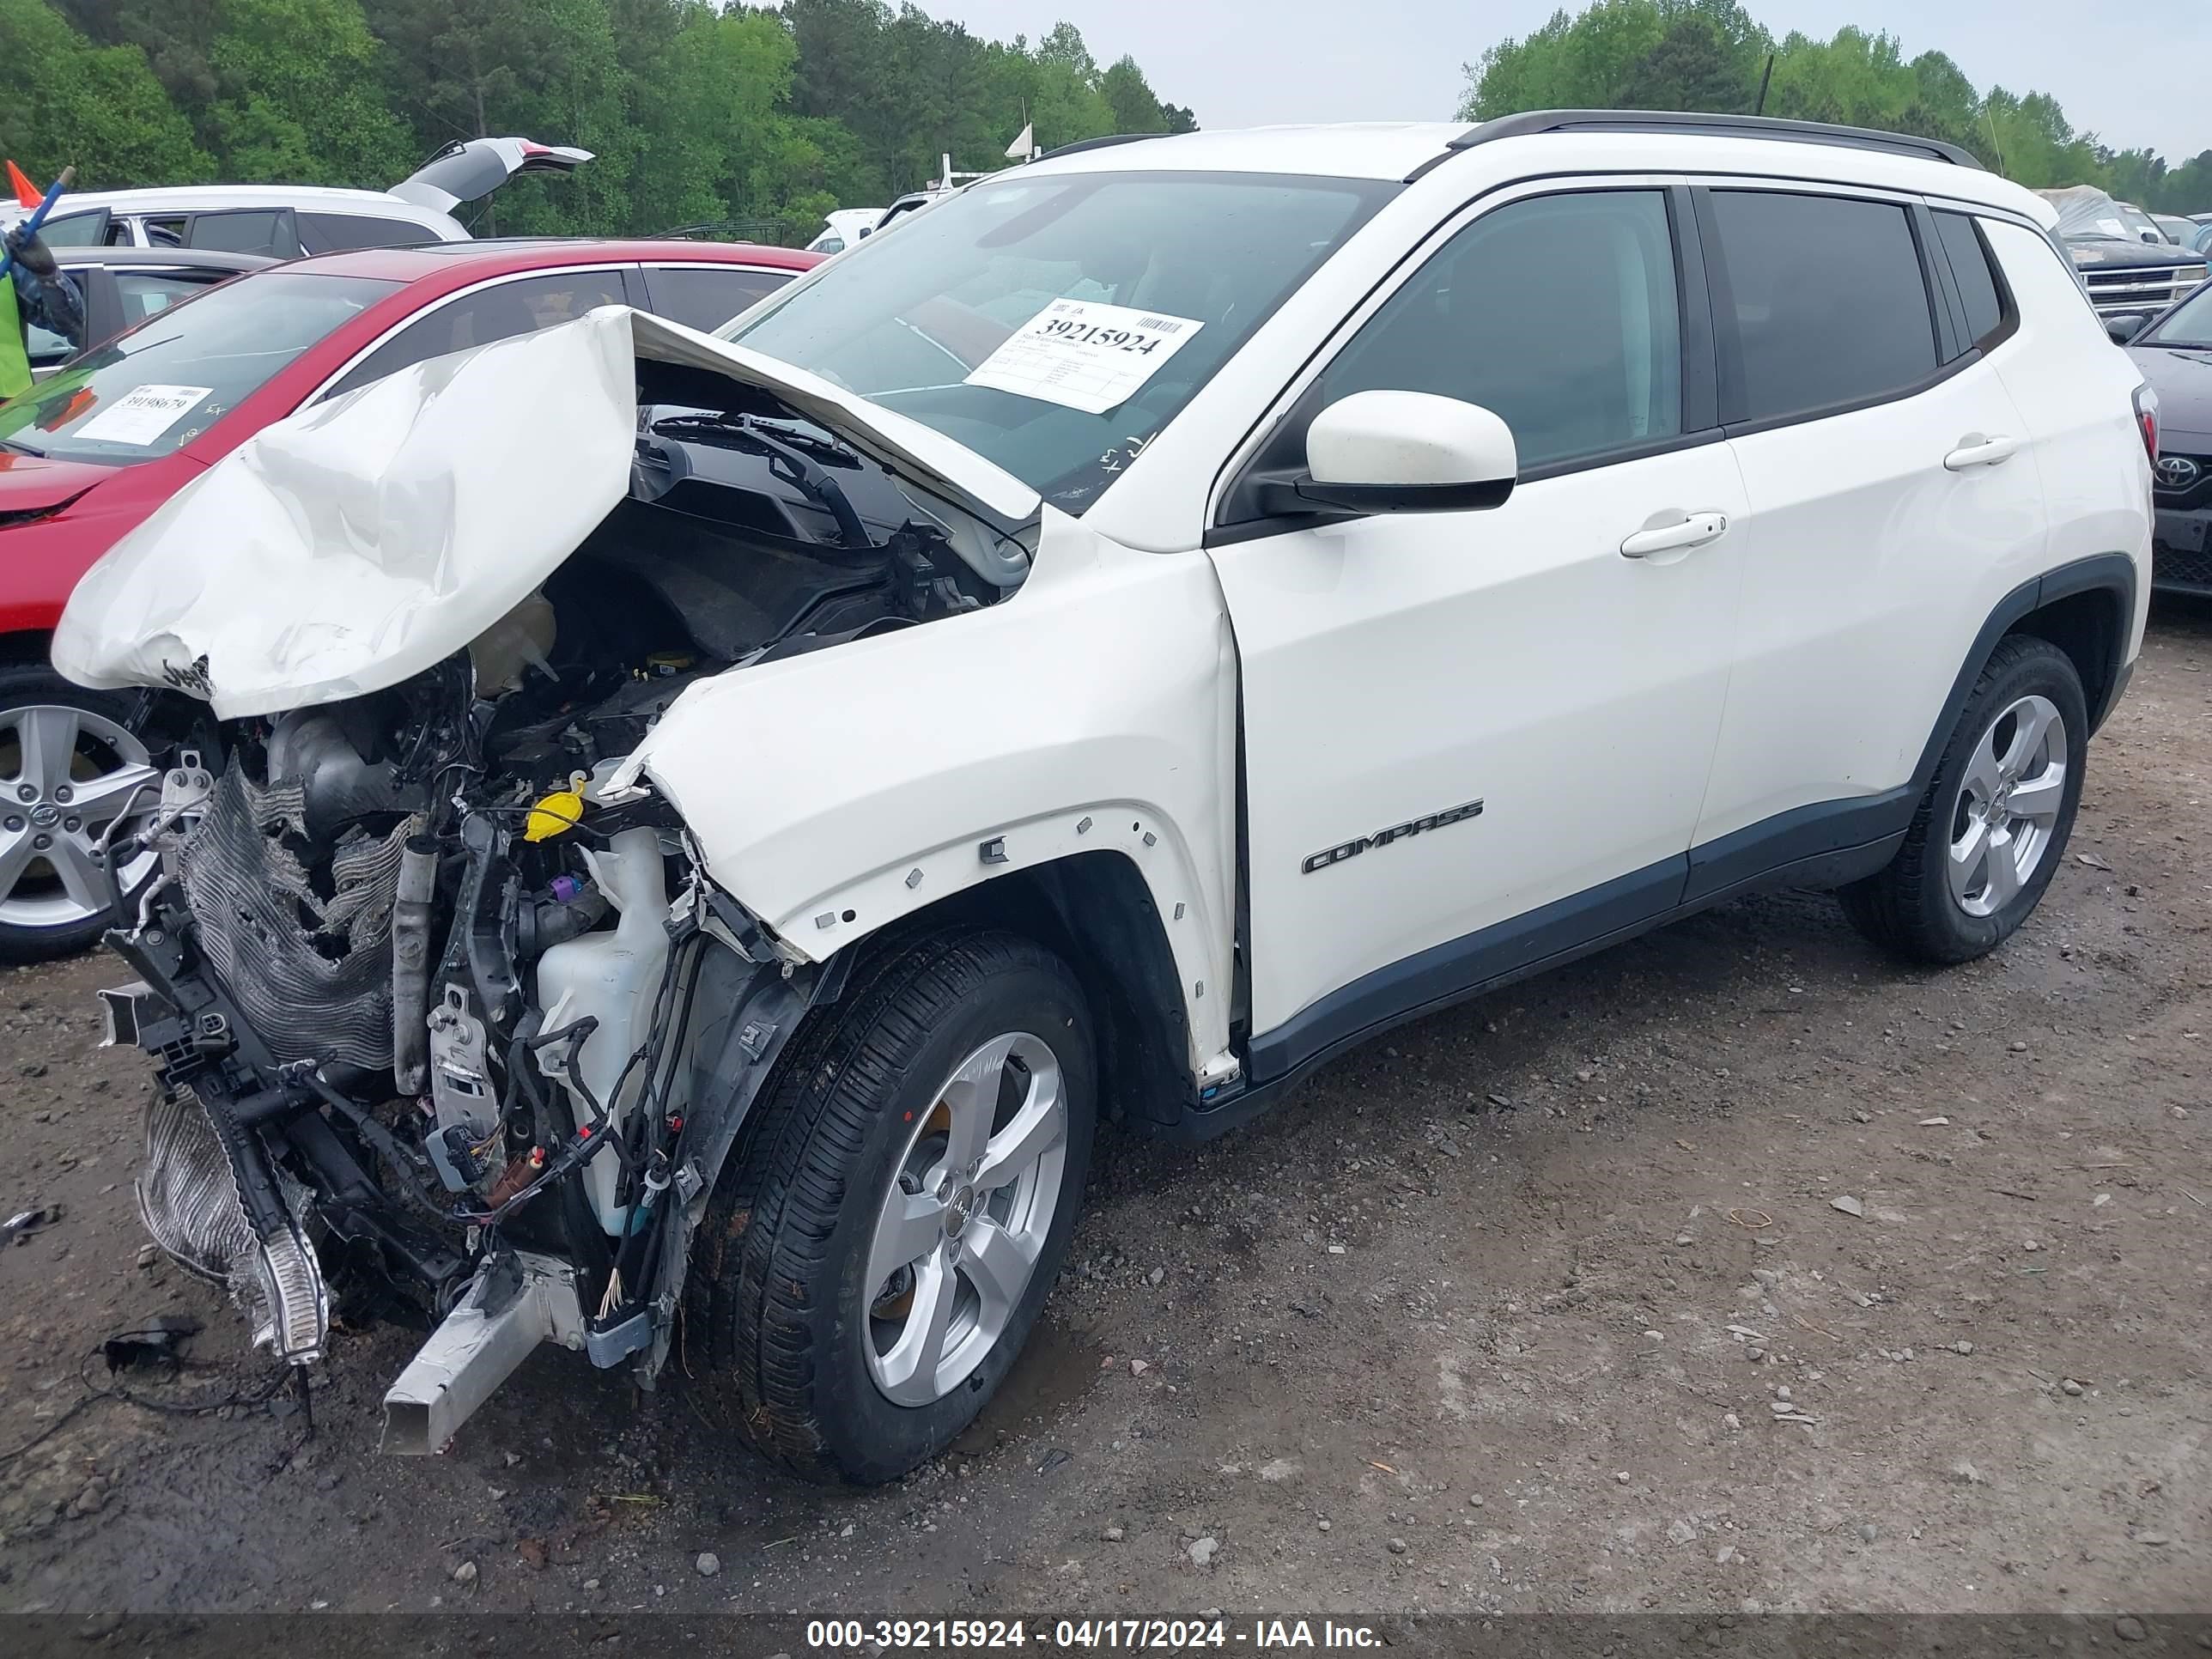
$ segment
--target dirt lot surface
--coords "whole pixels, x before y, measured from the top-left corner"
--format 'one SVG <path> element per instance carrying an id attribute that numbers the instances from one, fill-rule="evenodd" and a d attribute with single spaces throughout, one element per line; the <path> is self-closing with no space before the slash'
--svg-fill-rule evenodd
<path id="1" fill-rule="evenodd" d="M 2131 693 L 2094 749 L 2075 839 L 2040 914 L 1995 958 L 1946 974 L 1906 973 L 1876 958 L 1817 894 L 1744 902 L 1413 1027 L 1340 1062 L 1249 1131 L 1198 1152 L 1107 1137 L 1070 1267 L 1010 1385 L 956 1451 L 896 1487 L 860 1493 L 799 1487 L 709 1435 L 682 1383 L 651 1397 L 559 1352 L 542 1351 L 435 1461 L 378 1456 L 379 1398 L 416 1340 L 395 1328 L 340 1333 L 305 1419 L 293 1398 L 191 1418 L 97 1401 L 0 1470 L 0 1607 L 18 1610 L 620 1609 L 883 1613 L 1784 1609 L 2184 1611 L 2212 1607 L 2212 1107 L 2206 1084 L 2212 1000 L 2205 828 L 2212 795 L 2212 610 L 2160 609 Z M 202 1321 L 190 1352 L 214 1366 L 167 1397 L 262 1382 L 236 1314 L 168 1266 L 143 1266 L 131 1197 L 141 1073 L 137 1055 L 98 1051 L 91 988 L 119 975 L 97 958 L 0 976 L 0 1206 L 62 1206 L 58 1223 L 0 1253 L 0 1454 L 46 1427 L 81 1394 L 79 1360 L 106 1334 L 164 1313 Z"/>

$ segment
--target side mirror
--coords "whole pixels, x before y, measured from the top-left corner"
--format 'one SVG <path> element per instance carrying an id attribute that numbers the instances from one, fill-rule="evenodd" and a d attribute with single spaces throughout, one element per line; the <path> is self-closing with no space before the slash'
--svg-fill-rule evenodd
<path id="1" fill-rule="evenodd" d="M 1324 408 L 1311 422 L 1306 437 L 1308 477 L 1294 484 L 1297 495 L 1314 505 L 1364 514 L 1494 508 L 1508 498 L 1518 476 L 1517 452 L 1512 433 L 1498 414 L 1478 405 L 1436 394 L 1378 389 L 1350 395 Z"/>
<path id="2" fill-rule="evenodd" d="M 2102 320 L 2107 335 L 2114 343 L 2124 345 L 2130 343 L 2148 325 L 2149 318 L 2144 314 L 2127 313 L 2105 316 Z"/>

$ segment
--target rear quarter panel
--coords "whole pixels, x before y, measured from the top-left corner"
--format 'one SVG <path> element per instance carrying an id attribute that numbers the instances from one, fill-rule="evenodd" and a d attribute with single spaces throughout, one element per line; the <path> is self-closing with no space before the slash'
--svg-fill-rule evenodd
<path id="1" fill-rule="evenodd" d="M 2136 421 L 2132 394 L 2144 378 L 2126 351 L 2110 341 L 2063 259 L 2045 238 L 2002 219 L 1984 219 L 1984 227 L 2020 307 L 2021 334 L 1995 361 L 2027 428 L 2050 516 L 2049 569 L 2095 556 L 2118 552 L 2135 561 L 2136 570 L 2135 607 L 2123 659 L 2132 662 L 2140 647 L 2149 602 L 2152 522 L 2150 465 Z"/>

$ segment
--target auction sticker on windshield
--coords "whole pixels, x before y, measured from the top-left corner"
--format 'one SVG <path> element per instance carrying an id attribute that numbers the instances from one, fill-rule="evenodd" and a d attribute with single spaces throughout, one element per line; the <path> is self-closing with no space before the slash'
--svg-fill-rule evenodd
<path id="1" fill-rule="evenodd" d="M 1200 321 L 1105 303 L 1062 298 L 1054 300 L 1005 341 L 964 380 L 967 385 L 998 389 L 1100 416 L 1117 407 L 1133 395 L 1205 325 Z"/>
<path id="2" fill-rule="evenodd" d="M 182 417 L 210 395 L 211 388 L 168 385 L 142 385 L 133 389 L 80 427 L 74 435 L 80 439 L 138 447 L 154 444 Z"/>

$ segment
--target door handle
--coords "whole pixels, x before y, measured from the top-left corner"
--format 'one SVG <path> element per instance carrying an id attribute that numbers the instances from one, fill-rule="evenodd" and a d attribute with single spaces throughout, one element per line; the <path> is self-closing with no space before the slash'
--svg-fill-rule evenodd
<path id="1" fill-rule="evenodd" d="M 1729 520 L 1725 514 L 1711 511 L 1686 515 L 1679 523 L 1648 529 L 1631 534 L 1620 544 L 1620 551 L 1624 557 L 1640 559 L 1661 552 L 1698 547 L 1719 538 L 1728 531 Z"/>
<path id="2" fill-rule="evenodd" d="M 1960 471 L 1972 467 L 1999 465 L 2011 459 L 2019 448 L 2019 441 L 2008 435 L 1972 433 L 1961 440 L 1960 445 L 1945 456 L 1943 464 L 1947 470 Z"/>

